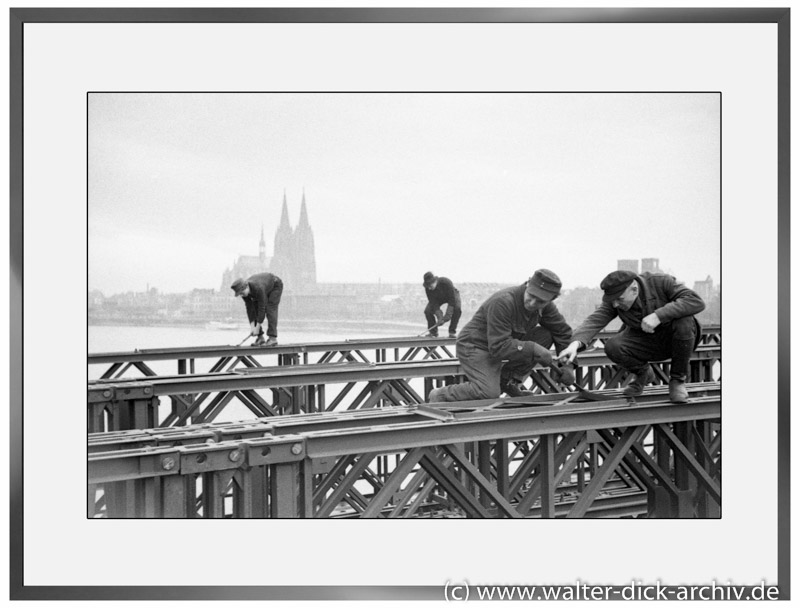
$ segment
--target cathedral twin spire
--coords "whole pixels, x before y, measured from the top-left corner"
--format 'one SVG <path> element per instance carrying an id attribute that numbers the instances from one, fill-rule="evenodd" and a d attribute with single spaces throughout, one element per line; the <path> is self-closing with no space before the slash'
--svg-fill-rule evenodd
<path id="1" fill-rule="evenodd" d="M 227 291 L 234 278 L 243 278 L 260 272 L 269 271 L 281 277 L 289 291 L 302 292 L 316 285 L 316 269 L 314 235 L 309 222 L 305 196 L 303 191 L 299 223 L 294 230 L 290 225 L 286 193 L 284 190 L 280 222 L 274 236 L 274 248 L 272 257 L 268 257 L 263 222 L 261 227 L 258 256 L 241 256 L 233 262 L 232 268 L 224 271 L 220 291 Z"/>
<path id="2" fill-rule="evenodd" d="M 274 247 L 274 256 L 271 266 L 272 270 L 288 282 L 307 285 L 316 283 L 316 276 L 314 242 L 313 233 L 309 222 L 305 194 L 303 190 L 299 222 L 296 228 L 292 229 L 289 219 L 286 193 L 284 190 L 280 222 L 275 234 Z"/>
<path id="3" fill-rule="evenodd" d="M 305 194 L 303 190 L 302 199 L 300 217 L 297 229 L 304 231 L 310 231 L 310 227 L 308 218 L 306 205 Z"/>

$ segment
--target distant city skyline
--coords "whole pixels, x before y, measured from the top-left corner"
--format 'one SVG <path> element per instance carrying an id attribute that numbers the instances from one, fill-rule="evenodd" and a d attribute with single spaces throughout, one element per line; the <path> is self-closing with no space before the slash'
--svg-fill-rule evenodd
<path id="1" fill-rule="evenodd" d="M 711 93 L 603 94 L 468 93 L 388 94 L 98 94 L 89 95 L 89 234 L 88 287 L 106 295 L 155 287 L 166 294 L 219 287 L 222 274 L 239 256 L 257 254 L 262 223 L 270 256 L 285 191 L 292 225 L 297 223 L 304 193 L 316 244 L 318 283 L 414 283 L 428 270 L 460 282 L 517 283 L 541 266 L 553 269 L 567 288 L 593 287 L 623 259 L 659 258 L 662 270 L 691 285 L 708 277 L 720 283 L 719 96 Z"/>

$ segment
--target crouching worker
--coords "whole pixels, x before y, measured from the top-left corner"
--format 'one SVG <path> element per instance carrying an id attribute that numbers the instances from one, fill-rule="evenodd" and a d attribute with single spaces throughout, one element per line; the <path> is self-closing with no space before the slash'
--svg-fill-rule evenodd
<path id="1" fill-rule="evenodd" d="M 246 279 L 238 278 L 232 283 L 231 288 L 234 292 L 235 297 L 242 297 L 245 304 L 252 336 L 256 338 L 251 346 L 272 346 L 277 345 L 278 310 L 283 289 L 283 284 L 280 278 L 273 274 L 266 272 L 253 275 Z M 267 323 L 267 340 L 264 339 L 264 332 L 262 324 L 266 317 Z"/>
<path id="2" fill-rule="evenodd" d="M 688 374 L 690 357 L 700 340 L 700 323 L 692 316 L 704 310 L 705 304 L 699 295 L 669 275 L 646 273 L 639 275 L 631 271 L 618 270 L 607 275 L 599 285 L 604 292 L 601 305 L 575 330 L 571 344 L 559 354 L 558 359 L 572 361 L 578 352 L 589 345 L 597 333 L 618 315 L 624 325 L 620 332 L 605 342 L 605 352 L 609 359 L 636 376 L 622 392 L 627 396 L 634 397 L 642 394 L 644 387 L 655 380 L 649 363 L 670 359 L 669 399 L 675 403 L 686 403 L 689 398 L 685 383 Z"/>
<path id="3" fill-rule="evenodd" d="M 558 350 L 568 347 L 572 334 L 571 329 L 553 302 L 560 293 L 562 282 L 551 270 L 539 269 L 526 283 L 498 291 L 487 299 L 461 331 L 456 342 L 456 354 L 467 378 L 466 382 L 434 389 L 428 396 L 429 403 L 497 398 L 504 393 L 513 397 L 530 394 L 519 386 L 519 382 L 527 376 L 536 364 L 547 366 L 552 363 L 550 347 L 554 342 Z"/>

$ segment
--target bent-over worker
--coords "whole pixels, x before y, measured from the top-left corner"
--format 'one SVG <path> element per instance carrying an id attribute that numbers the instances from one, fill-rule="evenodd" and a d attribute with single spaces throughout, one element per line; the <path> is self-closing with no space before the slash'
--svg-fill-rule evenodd
<path id="1" fill-rule="evenodd" d="M 246 279 L 238 278 L 232 283 L 231 288 L 234 292 L 235 297 L 242 297 L 245 304 L 252 335 L 257 338 L 251 346 L 272 346 L 277 345 L 278 310 L 283 289 L 283 283 L 280 278 L 268 272 L 253 275 Z M 269 340 L 264 340 L 264 331 L 261 325 L 266 317 L 268 326 L 266 333 Z"/>

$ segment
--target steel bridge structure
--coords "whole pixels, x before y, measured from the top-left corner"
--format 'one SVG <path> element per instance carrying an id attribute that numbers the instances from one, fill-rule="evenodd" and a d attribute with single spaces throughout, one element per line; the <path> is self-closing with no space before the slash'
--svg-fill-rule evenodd
<path id="1" fill-rule="evenodd" d="M 451 356 L 451 342 L 429 339 L 380 342 L 294 345 L 278 352 L 257 348 L 164 349 L 140 355 L 162 360 L 185 361 L 188 355 L 209 357 L 217 360 L 209 372 L 122 378 L 118 376 L 90 380 L 88 386 L 88 431 L 97 432 L 203 423 L 225 418 L 225 410 L 238 406 L 239 417 L 255 417 L 379 407 L 422 404 L 432 388 L 464 380 L 459 361 Z M 577 386 L 590 390 L 622 387 L 628 380 L 628 374 L 612 363 L 600 347 L 581 354 L 576 372 Z M 722 347 L 717 339 L 701 345 L 693 354 L 690 369 L 692 382 L 718 381 Z M 553 379 L 549 368 L 536 368 L 530 376 L 530 389 L 535 393 L 554 393 L 566 390 Z M 113 355 L 90 355 L 90 361 L 110 363 L 117 371 L 140 364 L 151 372 L 145 361 L 132 360 L 129 352 Z M 669 362 L 652 364 L 658 382 L 667 383 L 669 376 Z M 269 366 L 254 358 L 264 350 L 282 360 L 281 364 Z M 162 399 L 169 400 L 170 411 L 163 414 Z M 308 361 L 308 353 L 319 353 L 317 362 Z M 375 359 L 371 360 L 364 354 L 374 347 Z"/>
<path id="2" fill-rule="evenodd" d="M 436 408 L 424 405 L 280 416 L 244 422 L 101 433 L 89 435 L 89 515 L 93 517 L 259 518 L 446 517 L 503 518 L 542 517 L 719 517 L 721 498 L 721 400 L 719 383 L 690 384 L 690 403 L 681 405 L 670 404 L 664 387 L 652 387 L 634 401 L 623 398 L 619 390 L 603 391 L 608 401 L 585 402 L 577 392 L 453 404 Z"/>
<path id="3" fill-rule="evenodd" d="M 98 379 L 106 380 L 127 377 L 152 377 L 161 375 L 150 366 L 155 362 L 169 363 L 175 374 L 213 373 L 232 370 L 238 366 L 259 367 L 270 365 L 300 365 L 351 362 L 379 363 L 451 358 L 455 356 L 455 338 L 414 337 L 410 338 L 399 337 L 380 339 L 365 339 L 265 347 L 239 347 L 230 345 L 176 348 L 137 349 L 133 351 L 109 353 L 88 353 L 89 380 Z M 703 328 L 700 346 L 721 346 L 721 326 L 711 325 Z M 613 336 L 615 332 L 604 331 L 598 334 L 592 346 L 601 348 L 607 338 Z"/>
<path id="4" fill-rule="evenodd" d="M 90 517 L 262 518 L 359 517 L 720 517 L 721 506 L 721 332 L 706 333 L 691 362 L 690 403 L 670 404 L 666 391 L 670 362 L 652 363 L 659 383 L 636 400 L 624 399 L 621 390 L 630 378 L 602 352 L 603 337 L 579 357 L 574 390 L 558 385 L 548 368 L 535 368 L 530 377 L 531 397 L 428 405 L 423 397 L 434 387 L 464 380 L 460 365 L 452 355 L 452 340 L 431 338 L 294 345 L 268 348 L 213 347 L 89 355 L 90 365 L 111 365 L 102 375 L 88 382 L 88 508 Z M 178 361 L 178 375 L 157 375 L 147 362 Z M 237 402 L 248 415 L 226 420 L 227 409 Z M 213 360 L 210 370 L 197 373 L 196 359 Z M 172 407 L 160 412 L 163 399 Z M 138 375 L 124 378 L 125 369 Z"/>

